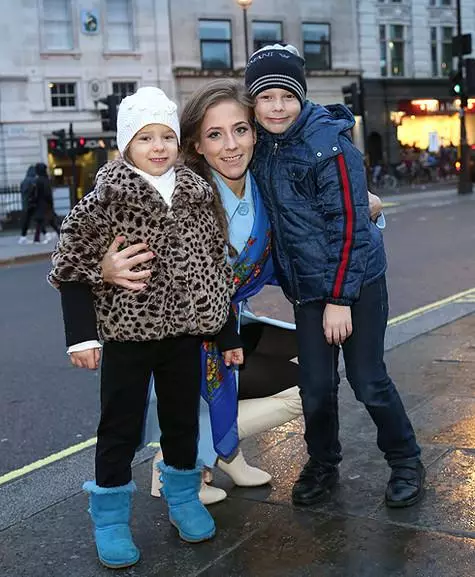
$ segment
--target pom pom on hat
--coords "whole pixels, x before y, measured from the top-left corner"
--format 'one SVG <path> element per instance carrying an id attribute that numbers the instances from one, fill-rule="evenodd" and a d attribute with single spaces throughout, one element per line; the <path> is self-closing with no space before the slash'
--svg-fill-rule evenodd
<path id="1" fill-rule="evenodd" d="M 179 144 L 180 140 L 180 127 L 176 104 L 168 98 L 162 90 L 156 87 L 141 87 L 133 94 L 124 98 L 121 102 L 118 110 L 117 123 L 117 143 L 120 153 L 123 154 L 135 134 L 143 127 L 150 124 L 161 124 L 166 126 L 175 132 Z"/>

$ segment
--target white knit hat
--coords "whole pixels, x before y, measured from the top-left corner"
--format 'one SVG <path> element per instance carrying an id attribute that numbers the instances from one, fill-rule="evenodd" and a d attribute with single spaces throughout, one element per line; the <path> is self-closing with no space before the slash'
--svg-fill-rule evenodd
<path id="1" fill-rule="evenodd" d="M 133 94 L 124 98 L 121 102 L 118 110 L 117 123 L 117 145 L 121 155 L 127 147 L 134 136 L 140 129 L 149 124 L 162 124 L 172 129 L 175 133 L 179 144 L 180 140 L 180 128 L 176 104 L 169 99 L 162 90 L 156 87 L 141 87 Z"/>

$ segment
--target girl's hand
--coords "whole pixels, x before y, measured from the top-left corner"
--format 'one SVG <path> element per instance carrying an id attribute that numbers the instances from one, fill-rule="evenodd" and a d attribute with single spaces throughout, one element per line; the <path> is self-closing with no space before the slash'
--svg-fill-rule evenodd
<path id="1" fill-rule="evenodd" d="M 347 306 L 334 305 L 329 303 L 325 307 L 323 318 L 323 328 L 326 339 L 329 345 L 340 345 L 344 343 L 347 338 L 349 338 L 352 333 L 352 327 L 351 308 Z"/>
<path id="2" fill-rule="evenodd" d="M 118 236 L 114 240 L 103 258 L 101 265 L 102 271 L 102 275 L 104 282 L 122 287 L 127 289 L 136 291 L 144 289 L 147 286 L 145 280 L 149 278 L 151 274 L 151 269 L 133 272 L 131 269 L 139 264 L 150 261 L 155 255 L 148 250 L 146 243 L 140 243 L 132 245 L 122 250 L 119 250 L 120 245 L 125 241 L 125 236 Z"/>
<path id="3" fill-rule="evenodd" d="M 242 365 L 244 361 L 244 357 L 243 348 L 236 348 L 238 349 L 233 349 L 222 352 L 225 365 L 229 367 L 231 364 L 237 365 Z"/>
<path id="4" fill-rule="evenodd" d="M 375 221 L 381 213 L 383 208 L 381 200 L 377 195 L 375 195 L 368 191 L 369 207 L 371 220 Z"/>
<path id="5" fill-rule="evenodd" d="M 101 354 L 101 349 L 97 348 L 93 348 L 78 352 L 73 352 L 69 354 L 70 358 L 73 365 L 80 368 L 85 368 L 95 370 L 98 368 Z"/>

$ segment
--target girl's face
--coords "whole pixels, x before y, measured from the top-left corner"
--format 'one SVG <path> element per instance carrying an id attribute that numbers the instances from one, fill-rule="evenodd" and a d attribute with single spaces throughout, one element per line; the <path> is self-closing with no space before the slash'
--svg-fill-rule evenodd
<path id="1" fill-rule="evenodd" d="M 203 156 L 210 167 L 218 172 L 229 187 L 236 192 L 236 188 L 244 178 L 252 157 L 256 140 L 255 132 L 250 122 L 248 109 L 237 102 L 232 100 L 226 100 L 208 109 L 201 124 L 199 140 L 195 144 L 196 151 Z"/>
<path id="2" fill-rule="evenodd" d="M 278 88 L 272 88 L 263 91 L 257 95 L 256 100 L 255 111 L 256 119 L 262 127 L 272 134 L 281 134 L 287 130 L 297 119 L 301 111 L 301 106 L 300 102 L 294 94 L 286 90 Z"/>
<path id="3" fill-rule="evenodd" d="M 161 124 L 149 124 L 142 128 L 135 134 L 128 147 L 127 154 L 134 166 L 147 173 L 153 176 L 160 176 L 166 173 L 169 169 L 175 165 L 178 157 L 178 144 L 177 137 L 174 131 L 170 128 Z"/>

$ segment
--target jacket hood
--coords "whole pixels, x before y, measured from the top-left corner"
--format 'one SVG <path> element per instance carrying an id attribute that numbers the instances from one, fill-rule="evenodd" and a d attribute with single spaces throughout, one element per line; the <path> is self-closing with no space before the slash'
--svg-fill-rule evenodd
<path id="1" fill-rule="evenodd" d="M 336 104 L 325 106 L 313 103 L 307 100 L 304 105 L 300 114 L 294 124 L 289 127 L 285 132 L 279 135 L 270 133 L 257 123 L 258 138 L 269 139 L 277 141 L 306 140 L 312 138 L 319 133 L 323 132 L 322 137 L 324 136 L 330 140 L 335 138 L 341 133 L 351 129 L 355 123 L 354 117 L 349 109 L 342 104 Z"/>
<path id="2" fill-rule="evenodd" d="M 46 164 L 42 163 L 37 163 L 35 167 L 35 171 L 38 176 L 43 177 L 47 177 L 47 168 Z"/>
<path id="3" fill-rule="evenodd" d="M 34 178 L 36 175 L 36 169 L 34 165 L 31 165 L 27 170 L 25 176 L 25 178 Z"/>

